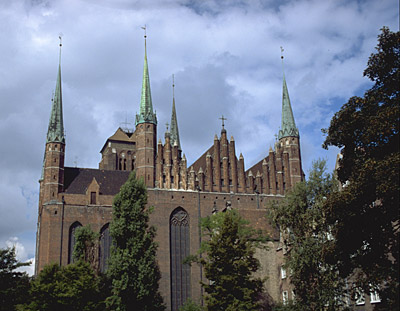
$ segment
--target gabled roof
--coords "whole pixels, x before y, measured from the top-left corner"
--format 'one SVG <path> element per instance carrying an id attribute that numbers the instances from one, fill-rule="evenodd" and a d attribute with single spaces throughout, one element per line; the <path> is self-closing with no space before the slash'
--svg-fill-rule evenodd
<path id="1" fill-rule="evenodd" d="M 91 183 L 94 177 L 98 183 L 100 187 L 100 194 L 107 195 L 113 195 L 117 194 L 120 190 L 121 186 L 126 182 L 129 176 L 130 171 L 125 171 L 103 170 L 95 169 L 79 168 L 65 167 L 64 172 L 64 192 L 68 194 L 85 194 L 88 187 Z"/>
<path id="2" fill-rule="evenodd" d="M 135 137 L 134 133 L 126 132 L 122 129 L 119 127 L 115 133 L 107 139 L 100 152 L 101 154 L 109 141 L 123 142 L 128 143 L 135 143 Z"/>

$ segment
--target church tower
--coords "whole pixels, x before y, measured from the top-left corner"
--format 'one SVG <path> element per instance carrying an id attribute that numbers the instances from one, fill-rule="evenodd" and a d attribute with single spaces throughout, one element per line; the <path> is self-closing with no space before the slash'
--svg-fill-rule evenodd
<path id="1" fill-rule="evenodd" d="M 287 168 L 282 173 L 290 176 L 290 185 L 286 184 L 286 188 L 290 187 L 303 180 L 303 175 L 301 163 L 300 142 L 299 132 L 296 126 L 290 100 L 286 81 L 284 71 L 283 74 L 283 82 L 282 105 L 282 115 L 281 128 L 278 135 L 279 143 L 278 145 L 283 151 L 282 157 L 284 168 Z M 282 67 L 283 65 L 283 56 L 281 56 L 282 60 Z"/>
<path id="2" fill-rule="evenodd" d="M 145 48 L 144 65 L 142 87 L 140 107 L 140 112 L 136 116 L 136 163 L 136 176 L 143 179 L 147 187 L 155 187 L 156 158 L 157 119 L 153 109 L 151 95 L 149 74 L 147 56 L 146 38 L 147 37 L 145 32 Z"/>
<path id="3" fill-rule="evenodd" d="M 61 231 L 56 232 L 49 230 L 51 221 L 59 222 L 61 213 L 58 213 L 64 205 L 63 196 L 59 194 L 64 191 L 64 169 L 65 147 L 65 141 L 63 121 L 62 98 L 61 75 L 61 36 L 60 38 L 60 45 L 59 64 L 55 92 L 52 99 L 52 106 L 47 135 L 45 149 L 42 171 L 39 181 L 40 186 L 39 199 L 39 203 L 35 260 L 35 273 L 38 273 L 43 266 L 44 258 L 48 262 L 61 262 L 58 251 L 61 244 L 61 237 L 57 234 Z M 58 226 L 52 226 L 53 229 Z M 43 233 L 42 227 L 45 228 Z"/>
<path id="4" fill-rule="evenodd" d="M 65 146 L 65 141 L 63 121 L 62 100 L 61 73 L 61 36 L 60 38 L 60 45 L 59 64 L 55 92 L 52 101 L 52 108 L 48 128 L 42 172 L 40 180 L 40 206 L 47 203 L 58 201 L 58 193 L 63 192 L 64 180 L 64 168 Z"/>

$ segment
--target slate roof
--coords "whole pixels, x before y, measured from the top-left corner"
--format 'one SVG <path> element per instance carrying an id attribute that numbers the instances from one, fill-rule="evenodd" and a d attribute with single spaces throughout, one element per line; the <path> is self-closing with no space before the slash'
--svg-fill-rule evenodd
<path id="1" fill-rule="evenodd" d="M 64 192 L 68 194 L 85 194 L 88 187 L 94 178 L 95 178 L 100 187 L 100 194 L 107 195 L 114 195 L 118 193 L 121 187 L 127 180 L 131 171 L 121 171 L 105 170 L 95 169 L 79 168 L 65 167 L 64 172 Z"/>

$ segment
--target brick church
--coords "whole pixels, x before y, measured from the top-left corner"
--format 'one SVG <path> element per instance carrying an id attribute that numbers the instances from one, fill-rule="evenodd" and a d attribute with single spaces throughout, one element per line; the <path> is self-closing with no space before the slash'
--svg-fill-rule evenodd
<path id="1" fill-rule="evenodd" d="M 166 131 L 164 141 L 157 139 L 157 118 L 153 109 L 145 41 L 143 78 L 139 113 L 136 117 L 135 131 L 119 128 L 100 146 L 101 160 L 98 168 L 81 168 L 64 166 L 66 147 L 63 123 L 61 69 L 60 62 L 48 129 L 40 187 L 37 234 L 36 259 L 36 273 L 48 263 L 71 264 L 75 228 L 90 224 L 92 229 L 100 234 L 98 254 L 99 266 L 103 272 L 106 268 L 110 250 L 111 238 L 109 232 L 109 225 L 112 218 L 112 202 L 133 169 L 138 177 L 143 179 L 148 189 L 148 204 L 155 207 L 150 222 L 157 227 L 158 261 L 161 273 L 160 290 L 168 310 L 176 310 L 189 298 L 201 302 L 202 292 L 200 282 L 205 276 L 198 265 L 187 266 L 181 263 L 187 255 L 196 253 L 202 238 L 199 228 L 200 218 L 228 208 L 237 209 L 254 227 L 264 229 L 273 239 L 268 250 L 256 250 L 261 264 L 260 275 L 268 277 L 265 282 L 265 289 L 274 301 L 293 299 L 285 272 L 282 268 L 283 252 L 279 239 L 279 232 L 268 223 L 265 216 L 269 201 L 282 198 L 287 190 L 304 178 L 301 162 L 299 135 L 294 119 L 285 78 L 283 76 L 282 123 L 274 149 L 265 150 L 266 156 L 250 168 L 245 168 L 243 155 L 236 156 L 234 137 L 229 137 L 223 124 L 219 137 L 210 138 L 210 147 L 193 163 L 188 165 L 180 141 L 175 99 L 173 95 L 170 128 Z"/>

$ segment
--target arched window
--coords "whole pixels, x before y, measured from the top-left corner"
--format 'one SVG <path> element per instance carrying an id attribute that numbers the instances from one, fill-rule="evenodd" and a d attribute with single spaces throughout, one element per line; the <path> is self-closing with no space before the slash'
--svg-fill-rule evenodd
<path id="1" fill-rule="evenodd" d="M 69 236 L 68 253 L 68 264 L 72 263 L 74 262 L 73 257 L 73 253 L 76 240 L 75 239 L 75 230 L 83 225 L 77 221 L 70 226 L 69 232 Z"/>
<path id="2" fill-rule="evenodd" d="M 183 260 L 190 254 L 190 236 L 189 215 L 183 208 L 179 207 L 173 211 L 170 217 L 170 253 L 171 275 L 171 303 L 172 311 L 177 311 L 185 302 L 190 296 L 190 266 L 187 264 L 183 264 Z"/>
<path id="3" fill-rule="evenodd" d="M 109 229 L 109 222 L 102 227 L 102 228 L 100 232 L 99 255 L 99 267 L 101 272 L 103 273 L 107 270 L 108 266 L 108 260 L 110 256 L 111 241 L 111 237 Z"/>

